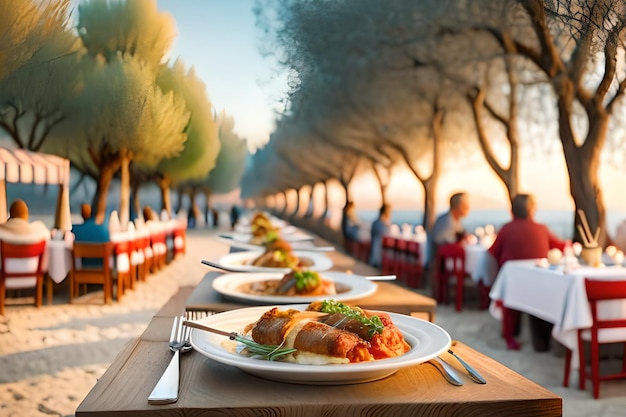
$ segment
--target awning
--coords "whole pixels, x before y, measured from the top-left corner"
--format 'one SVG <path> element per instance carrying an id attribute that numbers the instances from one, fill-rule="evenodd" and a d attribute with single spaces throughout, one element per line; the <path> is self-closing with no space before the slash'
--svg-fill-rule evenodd
<path id="1" fill-rule="evenodd" d="M 64 230 L 71 230 L 71 219 L 69 199 L 70 161 L 55 155 L 29 151 L 22 149 L 9 149 L 0 147 L 0 221 L 5 222 L 8 216 L 7 211 L 6 182 L 13 183 L 60 185 L 56 209 L 54 227 Z"/>

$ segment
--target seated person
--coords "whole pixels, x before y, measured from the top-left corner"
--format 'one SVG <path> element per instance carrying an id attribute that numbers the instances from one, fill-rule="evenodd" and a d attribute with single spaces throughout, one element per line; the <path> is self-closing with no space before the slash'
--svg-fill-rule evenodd
<path id="1" fill-rule="evenodd" d="M 90 205 L 86 203 L 81 205 L 81 215 L 83 219 L 83 223 L 72 225 L 72 232 L 74 235 L 74 239 L 76 242 L 87 243 L 103 243 L 111 241 L 108 225 L 96 223 L 95 217 L 92 216 L 92 210 Z M 84 266 L 91 266 L 98 267 L 103 265 L 100 259 L 90 259 L 84 258 L 82 261 Z"/>
<path id="2" fill-rule="evenodd" d="M 34 243 L 50 239 L 50 232 L 43 222 L 39 221 L 29 222 L 29 212 L 28 207 L 24 201 L 20 199 L 16 199 L 11 205 L 9 211 L 9 219 L 4 223 L 0 225 L 0 240 L 4 240 L 11 243 L 20 244 Z"/>
<path id="3" fill-rule="evenodd" d="M 511 205 L 512 220 L 501 228 L 494 242 L 488 251 L 495 259 L 499 269 L 507 261 L 512 260 L 533 259 L 546 257 L 549 250 L 555 248 L 563 251 L 566 243 L 552 234 L 545 224 L 536 223 L 533 219 L 536 208 L 535 198 L 529 194 L 519 194 L 513 198 Z M 531 316 L 531 326 L 533 326 L 533 336 L 537 333 L 545 333 L 532 338 L 537 351 L 547 350 L 551 327 L 542 320 Z M 513 337 L 513 329 L 519 327 L 519 311 L 507 309 L 506 319 L 509 324 L 505 328 L 511 332 L 504 335 L 509 349 L 519 350 L 519 345 Z M 540 328 L 546 328 L 543 332 Z"/>
<path id="4" fill-rule="evenodd" d="M 391 222 L 391 214 L 392 210 L 390 205 L 384 204 L 380 209 L 378 218 L 372 223 L 371 230 L 371 241 L 369 256 L 369 265 L 380 268 L 382 261 L 382 245 L 384 236 L 389 233 Z"/>
<path id="5" fill-rule="evenodd" d="M 428 243 L 426 264 L 429 268 L 436 257 L 437 249 L 441 244 L 456 243 L 462 240 L 466 234 L 461 220 L 467 216 L 470 210 L 469 197 L 465 192 L 453 193 L 449 200 L 449 210 L 438 217 L 428 235 Z"/>
<path id="6" fill-rule="evenodd" d="M 341 228 L 344 240 L 349 241 L 355 241 L 359 240 L 359 231 L 360 227 L 359 222 L 356 216 L 356 209 L 354 204 L 352 201 L 348 201 L 345 206 L 343 212 L 341 224 Z"/>

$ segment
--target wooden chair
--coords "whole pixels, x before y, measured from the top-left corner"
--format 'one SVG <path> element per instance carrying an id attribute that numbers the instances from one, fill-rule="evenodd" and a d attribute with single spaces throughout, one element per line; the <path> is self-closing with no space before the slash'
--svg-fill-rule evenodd
<path id="1" fill-rule="evenodd" d="M 124 241 L 114 242 L 113 252 L 115 256 L 115 271 L 118 283 L 118 294 L 121 288 L 121 294 L 122 296 L 126 289 L 133 289 L 136 278 L 136 270 L 131 263 L 131 258 L 133 250 L 133 242 L 130 240 L 122 240 Z"/>
<path id="2" fill-rule="evenodd" d="M 44 275 L 42 261 L 46 246 L 46 240 L 40 242 L 29 244 L 14 244 L 3 241 L 0 242 L 0 315 L 4 315 L 4 309 L 6 293 L 6 289 L 13 289 L 36 288 L 35 299 L 35 306 L 40 307 L 42 303 Z"/>
<path id="3" fill-rule="evenodd" d="M 389 236 L 384 236 L 382 243 L 382 249 L 381 272 L 384 274 L 398 274 L 398 268 L 396 260 L 396 244 L 397 240 L 393 237 Z"/>
<path id="4" fill-rule="evenodd" d="M 72 268 L 70 274 L 70 303 L 72 303 L 74 297 L 79 296 L 79 284 L 99 284 L 103 285 L 104 299 L 105 305 L 111 302 L 113 291 L 113 281 L 111 269 L 111 258 L 113 255 L 114 244 L 112 242 L 100 243 L 88 243 L 75 241 L 72 250 Z M 83 265 L 82 258 L 96 259 L 99 260 L 98 265 Z M 123 292 L 123 280 L 121 283 L 118 276 L 117 300 L 119 301 Z"/>
<path id="5" fill-rule="evenodd" d="M 589 279 L 585 278 L 585 285 L 593 321 L 591 328 L 578 330 L 579 376 L 579 389 L 584 390 L 588 376 L 585 356 L 585 342 L 590 342 L 591 373 L 590 378 L 592 383 L 594 399 L 599 399 L 599 382 L 616 379 L 626 379 L 626 314 L 616 318 L 599 318 L 598 313 L 598 303 L 602 301 L 615 300 L 626 300 L 626 280 L 614 281 Z M 606 343 L 619 343 L 624 342 L 624 354 L 621 372 L 606 373 L 601 376 L 599 371 L 600 345 Z M 566 353 L 564 379 L 563 386 L 568 387 L 572 355 L 572 351 L 568 349 Z M 615 329 L 621 329 L 617 333 Z"/>
<path id="6" fill-rule="evenodd" d="M 186 226 L 178 225 L 173 232 L 173 240 L 174 240 L 173 244 L 174 258 L 180 254 L 184 255 L 186 251 Z"/>
<path id="7" fill-rule="evenodd" d="M 461 244 L 456 243 L 440 245 L 437 250 L 436 261 L 436 287 L 435 298 L 440 302 L 448 304 L 449 300 L 449 287 L 451 278 L 455 281 L 456 295 L 456 301 L 455 303 L 456 311 L 462 311 L 464 282 L 467 275 L 465 268 L 465 251 Z"/>

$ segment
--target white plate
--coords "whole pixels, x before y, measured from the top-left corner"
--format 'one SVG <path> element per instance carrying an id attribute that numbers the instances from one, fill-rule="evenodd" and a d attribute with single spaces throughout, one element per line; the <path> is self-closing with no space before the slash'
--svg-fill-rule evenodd
<path id="1" fill-rule="evenodd" d="M 388 313 L 394 323 L 403 333 L 406 341 L 411 345 L 410 351 L 398 357 L 367 362 L 329 365 L 307 365 L 248 358 L 229 351 L 221 347 L 226 337 L 196 329 L 192 330 L 191 343 L 195 350 L 208 357 L 221 363 L 234 366 L 245 372 L 267 379 L 291 383 L 319 385 L 335 385 L 359 383 L 381 379 L 393 374 L 402 368 L 419 364 L 438 356 L 447 350 L 451 343 L 450 335 L 442 328 L 427 321 L 395 313 Z M 246 325 L 255 322 L 270 306 L 240 309 L 209 316 L 197 321 L 208 326 L 227 331 L 241 332 Z M 305 309 L 307 305 L 289 305 L 280 308 L 290 308 Z"/>
<path id="2" fill-rule="evenodd" d="M 244 293 L 238 289 L 241 285 L 252 282 L 273 279 L 280 280 L 284 274 L 280 273 L 241 273 L 225 274 L 215 279 L 212 284 L 214 290 L 228 298 L 240 301 L 268 304 L 284 304 L 310 302 L 332 298 L 333 299 L 342 301 L 362 298 L 372 294 L 376 291 L 377 287 L 375 283 L 364 278 L 362 276 L 332 271 L 328 271 L 320 273 L 321 277 L 350 287 L 349 291 L 330 296 L 282 296 L 278 295 L 268 296 Z"/>
<path id="3" fill-rule="evenodd" d="M 252 234 L 252 226 L 248 224 L 236 224 L 234 230 L 236 232 L 244 234 Z M 282 235 L 286 235 L 294 233 L 299 230 L 295 226 L 291 225 L 284 225 L 286 226 L 279 227 L 275 226 L 279 231 Z"/>
<path id="4" fill-rule="evenodd" d="M 251 265 L 252 261 L 262 255 L 265 251 L 245 251 L 241 252 L 236 252 L 220 257 L 216 262 L 230 269 L 239 272 L 281 272 L 286 273 L 292 270 L 288 268 L 274 268 L 257 266 Z M 299 251 L 293 251 L 293 254 L 299 258 L 308 258 L 314 263 L 305 269 L 313 271 L 325 271 L 329 269 L 333 266 L 333 262 L 329 257 L 324 254 L 319 252 Z"/>
<path id="5" fill-rule="evenodd" d="M 253 237 L 251 233 L 247 233 L 239 232 L 233 231 L 235 232 L 219 233 L 218 236 L 228 239 L 232 240 L 239 243 L 251 244 L 250 242 Z M 300 230 L 296 230 L 291 233 L 285 234 L 281 234 L 281 238 L 286 241 L 291 243 L 296 242 L 302 242 L 314 240 L 312 236 Z M 260 247 L 262 245 L 255 245 Z"/>

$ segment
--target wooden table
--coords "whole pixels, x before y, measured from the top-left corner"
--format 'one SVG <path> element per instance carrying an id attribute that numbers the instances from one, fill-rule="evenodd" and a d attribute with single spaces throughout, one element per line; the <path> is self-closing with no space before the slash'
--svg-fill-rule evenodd
<path id="1" fill-rule="evenodd" d="M 76 410 L 76 417 L 127 416 L 169 417 L 174 416 L 257 416 L 261 415 L 290 416 L 447 416 L 456 415 L 489 416 L 562 416 L 562 398 L 458 341 L 453 349 L 472 364 L 489 382 L 485 385 L 474 384 L 449 354 L 442 355 L 457 371 L 466 384 L 460 387 L 449 385 L 432 365 L 423 364 L 401 369 L 395 374 L 379 381 L 350 385 L 328 386 L 312 386 L 273 382 L 246 374 L 236 368 L 218 363 L 194 351 L 181 356 L 180 396 L 177 403 L 165 405 L 149 405 L 146 399 L 172 357 L 166 346 L 174 315 L 183 313 L 185 302 L 194 289 L 185 286 L 157 313 L 141 337 L 125 347 Z"/>
<path id="2" fill-rule="evenodd" d="M 436 304 L 435 300 L 390 282 L 379 281 L 377 291 L 373 294 L 363 298 L 346 301 L 346 304 L 359 306 L 366 309 L 387 311 L 419 317 L 424 314 L 427 320 L 434 322 L 435 318 Z M 192 293 L 186 303 L 186 310 L 191 311 L 203 311 L 215 313 L 252 306 L 241 302 L 226 299 L 212 288 L 213 280 L 223 274 L 217 272 L 208 272 Z"/>
<path id="3" fill-rule="evenodd" d="M 359 299 L 346 301 L 346 304 L 357 305 L 363 308 L 386 311 L 409 315 L 426 319 L 431 322 L 435 322 L 436 300 L 432 298 L 418 293 L 403 286 L 395 281 L 377 281 L 378 289 L 373 295 Z M 207 267 L 211 272 L 207 273 L 187 302 L 187 311 L 194 311 L 221 312 L 251 306 L 242 302 L 229 300 L 223 297 L 212 288 L 212 281 L 221 274 L 219 270 Z M 381 271 L 355 259 L 348 255 L 339 251 L 325 253 L 333 262 L 332 271 L 345 272 L 349 271 L 355 274 L 366 276 L 380 275 Z M 332 246 L 332 244 L 316 235 L 313 243 L 317 246 Z"/>

